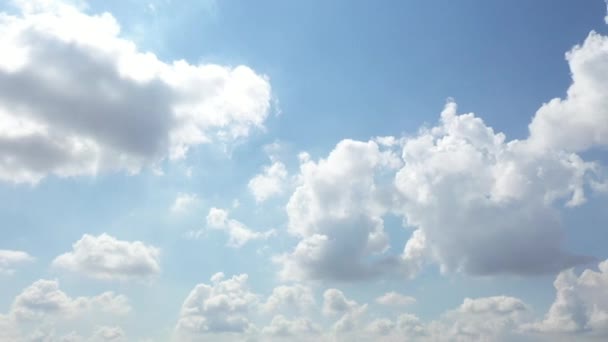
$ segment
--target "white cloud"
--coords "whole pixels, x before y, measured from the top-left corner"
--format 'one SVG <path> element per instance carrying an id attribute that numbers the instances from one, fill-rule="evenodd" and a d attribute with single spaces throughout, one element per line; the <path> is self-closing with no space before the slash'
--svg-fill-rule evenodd
<path id="1" fill-rule="evenodd" d="M 171 213 L 178 214 L 187 212 L 197 205 L 199 202 L 199 197 L 195 194 L 179 193 L 176 198 L 170 209 Z"/>
<path id="2" fill-rule="evenodd" d="M 580 205 L 585 201 L 584 187 L 595 174 L 595 164 L 585 162 L 575 154 L 559 152 L 536 153 L 526 141 L 506 141 L 503 133 L 496 133 L 472 114 L 457 115 L 455 103 L 448 103 L 441 116 L 441 125 L 423 131 L 417 136 L 405 140 L 403 150 L 404 167 L 395 176 L 395 184 L 403 198 L 401 210 L 408 224 L 420 230 L 424 243 L 417 242 L 423 249 L 418 254 L 429 257 L 440 264 L 443 271 L 462 271 L 473 274 L 491 274 L 502 273 L 533 274 L 556 271 L 591 259 L 569 254 L 562 249 L 563 234 L 561 221 L 555 203 L 563 199 L 571 206 Z"/>
<path id="3" fill-rule="evenodd" d="M 343 292 L 337 289 L 329 289 L 324 292 L 323 296 L 324 300 L 323 305 L 323 314 L 328 315 L 342 314 L 351 311 L 359 305 L 355 301 L 347 299 L 343 293 Z"/>
<path id="4" fill-rule="evenodd" d="M 382 177 L 382 172 L 399 167 L 400 162 L 397 156 L 389 150 L 383 150 L 374 141 L 364 142 L 345 140 L 338 144 L 328 157 L 317 162 L 310 160 L 310 156 L 302 154 L 297 188 L 287 204 L 288 224 L 289 232 L 301 240 L 291 253 L 275 257 L 275 261 L 282 265 L 281 276 L 285 279 L 360 279 L 376 274 L 391 265 L 392 261 L 384 258 L 374 262 L 367 261 L 373 254 L 381 254 L 388 249 L 388 238 L 385 233 L 382 216 L 386 213 L 391 199 L 390 186 L 377 185 L 376 178 Z"/>
<path id="5" fill-rule="evenodd" d="M 121 295 L 116 295 L 111 292 L 105 292 L 99 295 L 92 297 L 80 297 L 74 298 L 70 297 L 59 288 L 59 282 L 52 280 L 38 280 L 20 293 L 13 302 L 9 315 L 17 321 L 40 321 L 50 317 L 58 317 L 74 319 L 80 315 L 86 313 L 96 310 L 115 315 L 123 315 L 127 313 L 131 310 L 126 297 Z"/>
<path id="6" fill-rule="evenodd" d="M 94 175 L 102 171 L 123 170 L 136 174 L 143 167 L 155 165 L 166 158 L 183 158 L 190 147 L 209 142 L 227 143 L 249 136 L 254 129 L 262 128 L 270 107 L 271 91 L 268 79 L 245 66 L 229 67 L 210 64 L 192 65 L 182 60 L 166 63 L 157 59 L 153 53 L 139 51 L 135 43 L 120 37 L 120 26 L 110 14 L 89 15 L 62 1 L 17 1 L 22 13 L 15 15 L 4 13 L 0 19 L 0 110 L 0 152 L 4 157 L 0 163 L 0 181 L 36 183 L 51 173 L 57 176 Z"/>
<path id="7" fill-rule="evenodd" d="M 249 319 L 250 310 L 259 301 L 258 296 L 250 291 L 247 284 L 248 277 L 245 273 L 226 280 L 223 273 L 218 273 L 211 277 L 211 284 L 198 284 L 189 294 L 182 306 L 179 320 L 176 327 L 176 332 L 181 339 L 200 340 L 204 334 L 223 333 L 244 333 L 250 330 L 253 326 Z"/>
<path id="8" fill-rule="evenodd" d="M 278 312 L 306 312 L 315 306 L 315 302 L 314 295 L 311 288 L 298 284 L 293 285 L 282 285 L 275 287 L 264 305 L 264 311 L 275 313 Z"/>
<path id="9" fill-rule="evenodd" d="M 206 219 L 208 228 L 223 230 L 229 235 L 228 246 L 238 248 L 253 240 L 267 239 L 275 234 L 274 230 L 269 230 L 265 232 L 261 232 L 253 231 L 239 221 L 229 218 L 229 211 L 212 207 L 209 212 Z"/>
<path id="10" fill-rule="evenodd" d="M 608 66 L 608 38 L 592 31 L 583 44 L 575 47 L 566 55 L 572 76 L 573 82 L 568 90 L 566 99 L 556 98 L 543 105 L 536 114 L 529 127 L 530 131 L 529 143 L 540 150 L 547 150 L 583 151 L 595 146 L 608 146 L 608 81 L 606 77 L 606 70 Z"/>
<path id="11" fill-rule="evenodd" d="M 593 336 L 608 336 L 608 260 L 599 263 L 599 271 L 585 269 L 578 278 L 572 269 L 561 272 L 553 283 L 556 289 L 556 298 L 543 321 L 528 326 L 529 330 L 553 333 L 582 333 Z"/>
<path id="12" fill-rule="evenodd" d="M 65 329 L 69 330 L 74 328 L 85 329 L 89 323 L 113 320 L 123 317 L 132 310 L 128 300 L 124 295 L 118 295 L 112 292 L 105 292 L 95 296 L 87 297 L 71 297 L 59 288 L 59 283 L 55 280 L 46 280 L 42 279 L 35 282 L 26 288 L 14 299 L 9 311 L 6 315 L 0 315 L 0 341 L 45 341 L 52 342 L 109 341 L 113 339 L 95 337 L 95 332 L 90 339 L 85 339 L 74 332 L 66 333 Z M 112 341 L 119 341 L 117 338 Z"/>
<path id="13" fill-rule="evenodd" d="M 503 296 L 472 299 L 466 298 L 461 306 L 444 314 L 440 320 L 433 322 L 426 328 L 432 339 L 439 340 L 462 341 L 514 341 L 521 340 L 519 333 L 519 328 L 522 323 L 529 318 L 529 308 L 520 300 L 516 298 Z"/>
<path id="14" fill-rule="evenodd" d="M 270 198 L 281 194 L 285 191 L 286 181 L 288 174 L 285 166 L 282 162 L 276 161 L 269 166 L 265 166 L 262 173 L 255 176 L 248 182 L 248 187 L 258 203 L 266 201 Z"/>
<path id="15" fill-rule="evenodd" d="M 416 299 L 410 296 L 408 296 L 395 292 L 388 292 L 383 295 L 377 298 L 376 301 L 377 303 L 388 306 L 405 306 L 410 305 L 416 302 Z"/>
<path id="16" fill-rule="evenodd" d="M 93 236 L 86 234 L 79 240 L 73 244 L 73 250 L 55 258 L 52 264 L 54 267 L 82 274 L 94 278 L 108 280 L 148 279 L 160 273 L 159 257 L 160 253 L 159 249 L 139 241 L 130 242 L 119 240 L 105 233 L 98 236 Z"/>
<path id="17" fill-rule="evenodd" d="M 284 338 L 289 338 L 290 341 L 301 341 L 304 336 L 311 335 L 316 335 L 320 333 L 320 327 L 312 322 L 310 319 L 300 318 L 290 320 L 281 315 L 274 316 L 269 326 L 263 328 L 263 333 L 272 336 L 276 336 Z"/>
<path id="18" fill-rule="evenodd" d="M 22 251 L 8 250 L 0 250 L 0 274 L 13 274 L 15 271 L 14 267 L 20 264 L 31 262 L 35 259 L 27 253 Z"/>
<path id="19" fill-rule="evenodd" d="M 305 152 L 300 155 L 301 166 L 298 185 L 287 206 L 290 232 L 300 240 L 290 253 L 275 257 L 284 279 L 326 279 L 357 280 L 381 273 L 415 275 L 427 262 L 437 263 L 443 272 L 462 272 L 475 275 L 506 274 L 525 275 L 554 272 L 591 261 L 591 257 L 571 254 L 564 247 L 564 227 L 560 215 L 563 206 L 574 207 L 585 204 L 588 191 L 605 192 L 608 187 L 605 171 L 600 163 L 584 161 L 577 153 L 608 146 L 608 85 L 605 75 L 608 65 L 608 37 L 592 32 L 584 43 L 567 54 L 573 81 L 565 99 L 555 99 L 539 108 L 529 126 L 530 136 L 523 140 L 508 140 L 504 134 L 495 131 L 472 113 L 459 115 L 456 104 L 450 101 L 442 112 L 439 124 L 434 127 L 421 129 L 417 134 L 403 138 L 381 137 L 368 142 L 342 140 L 327 157 L 316 162 Z M 406 225 L 415 229 L 399 260 L 383 253 L 389 244 L 383 226 L 386 213 L 394 213 L 403 217 Z M 393 155 L 396 148 L 402 148 L 401 159 Z"/>
<path id="20" fill-rule="evenodd" d="M 359 305 L 356 301 L 346 298 L 342 291 L 335 289 L 329 289 L 324 292 L 323 296 L 324 300 L 323 305 L 323 314 L 330 317 L 338 315 L 340 318 L 333 324 L 331 333 L 337 336 L 348 336 L 352 333 L 356 334 L 358 329 L 367 310 L 367 304 Z"/>
<path id="21" fill-rule="evenodd" d="M 96 328 L 93 334 L 93 341 L 126 341 L 126 337 L 125 333 L 121 327 L 115 326 L 102 326 Z"/>

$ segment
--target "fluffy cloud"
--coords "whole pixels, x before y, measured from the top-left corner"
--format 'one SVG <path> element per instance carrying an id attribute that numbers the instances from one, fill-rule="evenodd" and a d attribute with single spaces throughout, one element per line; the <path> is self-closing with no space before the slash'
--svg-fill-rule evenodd
<path id="1" fill-rule="evenodd" d="M 593 336 L 608 336 L 608 260 L 599 263 L 599 271 L 585 269 L 578 278 L 572 269 L 561 272 L 554 283 L 556 290 L 556 298 L 543 321 L 528 326 L 529 330 L 553 333 L 582 333 Z"/>
<path id="2" fill-rule="evenodd" d="M 608 145 L 608 83 L 605 78 L 608 67 L 608 38 L 592 32 L 584 43 L 566 54 L 573 80 L 566 99 L 554 99 L 540 108 L 529 125 L 530 135 L 524 140 L 507 140 L 505 135 L 494 130 L 473 114 L 459 114 L 455 103 L 450 101 L 442 112 L 439 124 L 434 127 L 421 129 L 417 134 L 403 138 L 385 137 L 366 142 L 342 140 L 325 159 L 313 162 L 307 154 L 302 155 L 298 184 L 287 205 L 290 232 L 300 240 L 291 252 L 274 258 L 282 266 L 281 276 L 286 279 L 325 279 L 358 280 L 380 273 L 400 273 L 413 277 L 428 261 L 438 264 L 443 272 L 462 272 L 475 275 L 506 274 L 526 275 L 555 272 L 594 260 L 586 256 L 574 255 L 564 249 L 564 229 L 560 215 L 562 206 L 575 207 L 586 203 L 586 191 L 605 191 L 608 187 L 605 171 L 600 163 L 586 161 L 577 153 Z M 403 216 L 405 224 L 415 229 L 400 258 L 385 254 L 388 243 L 383 227 L 387 212 Z M 401 158 L 396 156 L 397 148 L 401 148 Z"/>
<path id="3" fill-rule="evenodd" d="M 390 190 L 376 183 L 376 177 L 382 177 L 382 171 L 399 167 L 401 163 L 395 154 L 372 141 L 364 142 L 345 140 L 337 145 L 327 158 L 314 162 L 306 155 L 301 155 L 300 173 L 298 177 L 298 186 L 287 204 L 288 224 L 289 232 L 301 240 L 291 253 L 276 257 L 275 261 L 282 265 L 282 277 L 286 279 L 320 279 L 324 278 L 341 279 L 358 279 L 368 277 L 390 266 L 392 261 L 385 258 L 372 262 L 368 260 L 371 255 L 383 253 L 388 247 L 388 239 L 385 233 L 382 216 L 387 212 L 387 201 L 391 200 Z"/>
<path id="4" fill-rule="evenodd" d="M 103 339 L 94 332 L 91 338 L 85 339 L 74 333 L 58 334 L 56 329 L 70 327 L 85 327 L 87 322 L 100 321 L 104 319 L 114 319 L 128 314 L 131 310 L 128 299 L 124 296 L 115 294 L 111 292 L 106 292 L 90 297 L 71 297 L 60 289 L 57 280 L 38 280 L 26 288 L 14 299 L 9 311 L 6 315 L 0 315 L 0 341 L 86 341 L 109 341 L 111 336 L 106 334 L 107 339 Z"/>
<path id="5" fill-rule="evenodd" d="M 176 198 L 170 209 L 171 213 L 178 214 L 187 212 L 191 209 L 199 202 L 199 198 L 196 194 L 180 193 Z"/>
<path id="6" fill-rule="evenodd" d="M 275 287 L 264 305 L 264 311 L 271 312 L 305 312 L 315 306 L 315 302 L 314 295 L 311 288 L 298 284 L 294 285 L 283 285 Z"/>
<path id="7" fill-rule="evenodd" d="M 126 341 L 125 337 L 125 333 L 121 327 L 115 326 L 102 326 L 96 328 L 93 334 L 93 341 Z"/>
<path id="8" fill-rule="evenodd" d="M 116 295 L 111 292 L 106 292 L 93 297 L 82 297 L 72 298 L 59 289 L 59 282 L 51 280 L 38 280 L 20 293 L 15 299 L 11 307 L 9 315 L 17 321 L 40 321 L 50 317 L 76 318 L 80 314 L 98 310 L 115 315 L 122 315 L 127 313 L 131 310 L 127 298 L 121 295 Z"/>
<path id="9" fill-rule="evenodd" d="M 455 310 L 449 311 L 438 321 L 431 324 L 429 328 L 431 334 L 440 340 L 460 341 L 483 340 L 503 341 L 508 339 L 515 335 L 518 330 L 521 323 L 525 321 L 529 309 L 522 301 L 516 298 L 503 296 L 491 297 L 473 299 L 466 298 L 461 306 Z"/>
<path id="10" fill-rule="evenodd" d="M 262 173 L 255 176 L 248 182 L 248 187 L 257 202 L 263 202 L 272 197 L 283 193 L 288 174 L 285 166 L 282 162 L 276 161 L 269 166 L 265 166 Z"/>
<path id="11" fill-rule="evenodd" d="M 229 211 L 212 207 L 209 212 L 206 219 L 208 228 L 223 230 L 229 235 L 228 246 L 238 248 L 253 240 L 267 239 L 275 234 L 274 230 L 270 230 L 265 232 L 261 232 L 253 231 L 239 221 L 229 218 Z"/>
<path id="12" fill-rule="evenodd" d="M 569 151 L 582 151 L 595 146 L 608 146 L 608 80 L 606 76 L 608 68 L 608 38 L 592 31 L 583 44 L 577 46 L 566 55 L 572 75 L 573 83 L 568 90 L 566 99 L 556 98 L 543 105 L 536 114 L 529 127 L 530 131 L 530 143 L 540 150 L 555 149 Z"/>
<path id="13" fill-rule="evenodd" d="M 270 324 L 262 330 L 263 333 L 270 336 L 274 336 L 284 338 L 289 338 L 290 341 L 302 341 L 304 336 L 315 335 L 320 334 L 320 327 L 308 319 L 301 318 L 290 320 L 281 315 L 277 315 L 272 320 Z"/>
<path id="14" fill-rule="evenodd" d="M 415 298 L 408 296 L 395 292 L 388 292 L 381 296 L 376 299 L 377 303 L 388 306 L 404 306 L 412 304 L 416 302 Z"/>
<path id="15" fill-rule="evenodd" d="M 226 280 L 223 273 L 212 275 L 211 284 L 198 284 L 190 293 L 182 305 L 180 316 L 175 332 L 183 339 L 200 340 L 200 336 L 206 334 L 237 333 L 244 333 L 252 329 L 252 324 L 249 319 L 250 310 L 259 300 L 258 296 L 250 291 L 247 284 L 248 277 L 245 273 Z"/>
<path id="16" fill-rule="evenodd" d="M 0 250 L 0 274 L 11 274 L 15 272 L 14 267 L 20 264 L 33 261 L 35 259 L 25 252 L 21 251 L 9 250 Z"/>
<path id="17" fill-rule="evenodd" d="M 54 267 L 80 273 L 93 278 L 108 280 L 148 279 L 160 273 L 159 257 L 160 251 L 155 247 L 147 245 L 139 241 L 130 242 L 122 241 L 104 233 L 98 236 L 93 236 L 86 234 L 79 240 L 73 244 L 73 250 L 55 258 L 52 264 Z"/>
<path id="18" fill-rule="evenodd" d="M 254 128 L 262 128 L 270 107 L 271 89 L 267 79 L 245 66 L 229 67 L 210 64 L 193 65 L 181 60 L 168 63 L 161 61 L 152 53 L 139 51 L 135 43 L 120 37 L 120 26 L 109 13 L 90 15 L 63 1 L 16 1 L 17 15 L 3 13 L 0 17 L 0 114 L 0 153 L 4 156 L 0 162 L 0 180 L 35 183 L 50 174 L 59 176 L 90 175 L 109 170 L 125 170 L 134 174 L 143 167 L 157 164 L 165 158 L 183 158 L 190 147 L 203 143 L 218 142 L 226 143 L 249 136 Z"/>
<path id="19" fill-rule="evenodd" d="M 401 273 L 412 277 L 428 261 L 439 264 L 443 272 L 455 271 L 478 275 L 497 274 L 534 274 L 552 272 L 590 261 L 590 257 L 573 255 L 563 249 L 563 229 L 558 208 L 564 203 L 571 208 L 586 202 L 585 190 L 605 181 L 598 163 L 584 161 L 578 154 L 557 150 L 539 152 L 529 140 L 507 141 L 504 134 L 495 132 L 472 114 L 458 114 L 456 104 L 450 101 L 442 113 L 439 125 L 420 131 L 418 135 L 402 139 L 386 138 L 365 142 L 346 140 L 340 142 L 327 158 L 314 162 L 303 156 L 298 187 L 288 202 L 289 232 L 300 239 L 292 252 L 274 258 L 282 266 L 281 275 L 287 279 L 329 279 L 356 280 L 382 273 Z M 406 245 L 400 258 L 387 254 L 388 240 L 383 228 L 383 218 L 388 212 L 403 216 L 407 225 L 415 229 Z M 402 157 L 397 158 L 395 148 L 402 148 Z"/>
<path id="20" fill-rule="evenodd" d="M 581 205 L 585 200 L 584 187 L 595 175 L 595 164 L 584 162 L 578 155 L 561 152 L 545 152 L 540 154 L 529 148 L 527 141 L 506 141 L 503 133 L 497 133 L 472 114 L 458 115 L 456 105 L 449 102 L 441 116 L 441 125 L 421 132 L 418 136 L 405 140 L 403 147 L 404 166 L 396 173 L 395 184 L 403 199 L 400 209 L 408 224 L 418 229 L 425 239 L 415 242 L 433 260 L 439 263 L 443 271 L 462 271 L 473 274 L 492 274 L 501 273 L 534 274 L 559 270 L 591 259 L 566 253 L 562 247 L 562 227 L 556 204 L 559 200 L 566 200 L 569 206 Z"/>

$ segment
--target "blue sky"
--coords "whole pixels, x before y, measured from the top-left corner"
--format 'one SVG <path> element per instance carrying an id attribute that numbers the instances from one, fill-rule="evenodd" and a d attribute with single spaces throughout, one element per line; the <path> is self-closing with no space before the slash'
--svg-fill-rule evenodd
<path id="1" fill-rule="evenodd" d="M 4 0 L 0 6 L 0 124 L 0 226 L 0 341 L 309 341 L 491 340 L 504 341 L 603 340 L 608 330 L 608 266 L 606 221 L 608 118 L 608 41 L 604 1 L 384 1 L 310 1 L 304 2 L 208 0 L 190 1 L 130 1 Z"/>

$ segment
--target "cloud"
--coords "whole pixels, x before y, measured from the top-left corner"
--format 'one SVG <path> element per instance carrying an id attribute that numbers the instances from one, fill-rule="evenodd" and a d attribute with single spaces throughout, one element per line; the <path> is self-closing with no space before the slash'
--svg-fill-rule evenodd
<path id="1" fill-rule="evenodd" d="M 281 275 L 284 279 L 334 279 L 347 280 L 367 278 L 383 270 L 391 262 L 384 259 L 372 262 L 368 260 L 370 256 L 383 253 L 388 247 L 388 238 L 384 231 L 383 216 L 388 210 L 387 203 L 392 197 L 387 187 L 377 184 L 376 178 L 381 177 L 382 171 L 394 169 L 400 166 L 399 158 L 392 151 L 384 149 L 373 141 L 365 142 L 345 140 L 337 145 L 327 158 L 314 163 L 306 153 L 300 156 L 301 162 L 297 188 L 290 198 L 286 208 L 288 216 L 288 228 L 290 233 L 300 240 L 292 252 L 276 257 L 275 261 L 282 266 Z"/>
<path id="2" fill-rule="evenodd" d="M 298 284 L 293 285 L 282 285 L 275 287 L 267 300 L 264 304 L 264 310 L 273 313 L 281 311 L 294 312 L 305 312 L 314 307 L 316 303 L 312 289 L 306 286 Z"/>
<path id="3" fill-rule="evenodd" d="M 608 260 L 599 263 L 599 271 L 585 269 L 578 278 L 572 269 L 561 272 L 555 280 L 556 298 L 542 322 L 528 325 L 529 330 L 541 332 L 556 333 L 581 333 L 593 336 L 608 336 Z"/>
<path id="4" fill-rule="evenodd" d="M 314 162 L 306 155 L 302 156 L 298 186 L 287 204 L 289 232 L 300 240 L 291 253 L 276 256 L 274 260 L 281 265 L 280 275 L 285 279 L 312 279 L 363 280 L 379 274 L 400 274 L 412 277 L 429 261 L 439 264 L 443 272 L 462 272 L 475 275 L 504 274 L 528 275 L 553 272 L 594 260 L 590 257 L 571 254 L 563 249 L 563 228 L 559 210 L 560 206 L 575 207 L 586 202 L 586 191 L 598 189 L 597 184 L 605 184 L 605 177 L 598 163 L 585 161 L 575 153 L 556 150 L 539 152 L 529 140 L 506 140 L 504 134 L 496 132 L 473 114 L 458 114 L 456 103 L 448 102 L 436 127 L 423 129 L 415 136 L 365 142 L 346 140 L 339 143 L 327 158 Z M 387 252 L 389 240 L 384 231 L 384 216 L 389 213 L 402 216 L 406 225 L 414 230 L 400 257 Z M 402 149 L 401 157 L 397 156 L 396 149 Z"/>
<path id="5" fill-rule="evenodd" d="M 395 184 L 403 199 L 399 209 L 409 225 L 418 229 L 424 238 L 416 243 L 420 248 L 419 254 L 439 263 L 443 271 L 460 271 L 472 274 L 535 274 L 557 271 L 580 263 L 589 262 L 591 258 L 573 255 L 563 250 L 563 228 L 557 207 L 564 199 L 567 206 L 577 206 L 585 202 L 584 188 L 595 176 L 595 164 L 586 162 L 575 154 L 562 152 L 545 152 L 540 154 L 530 148 L 527 141 L 506 141 L 503 133 L 496 133 L 480 119 L 471 114 L 458 115 L 456 105 L 450 101 L 442 113 L 440 124 L 404 141 L 403 148 L 404 166 L 395 175 Z"/>
<path id="6" fill-rule="evenodd" d="M 238 248 L 253 240 L 267 239 L 275 234 L 274 230 L 269 230 L 265 232 L 261 232 L 253 231 L 239 221 L 229 218 L 229 211 L 212 207 L 209 212 L 206 219 L 209 228 L 226 231 L 229 236 L 229 239 L 227 245 L 231 247 Z"/>
<path id="7" fill-rule="evenodd" d="M 285 185 L 288 174 L 285 165 L 279 161 L 274 161 L 270 166 L 265 166 L 262 173 L 255 176 L 248 182 L 248 188 L 255 198 L 256 202 L 260 203 L 265 201 L 284 192 Z"/>
<path id="8" fill-rule="evenodd" d="M 123 315 L 127 313 L 131 310 L 126 297 L 121 295 L 116 295 L 112 292 L 105 292 L 99 295 L 92 297 L 82 297 L 72 298 L 59 289 L 59 283 L 54 280 L 38 280 L 21 292 L 15 299 L 11 307 L 9 315 L 17 321 L 39 321 L 53 316 L 73 319 L 84 313 L 88 313 L 95 310 L 115 315 Z"/>
<path id="9" fill-rule="evenodd" d="M 395 292 L 388 292 L 383 295 L 377 298 L 376 301 L 377 303 L 388 306 L 405 306 L 410 305 L 416 302 L 415 298 L 408 296 Z"/>
<path id="10" fill-rule="evenodd" d="M 74 332 L 68 333 L 57 333 L 64 330 L 78 327 L 80 331 L 90 323 L 117 319 L 130 313 L 132 309 L 127 298 L 123 295 L 118 295 L 112 292 L 105 292 L 95 296 L 87 297 L 83 296 L 77 297 L 71 297 L 60 289 L 59 284 L 56 280 L 46 280 L 42 279 L 33 283 L 16 296 L 11 305 L 8 313 L 0 316 L 0 341 L 55 341 L 59 342 L 78 341 L 108 341 L 113 339 L 104 339 L 93 336 L 87 340 Z"/>
<path id="11" fill-rule="evenodd" d="M 0 274 L 13 274 L 15 271 L 14 267 L 21 264 L 34 261 L 34 258 L 27 253 L 22 251 L 8 250 L 0 250 Z"/>
<path id="12" fill-rule="evenodd" d="M 126 341 L 126 337 L 125 333 L 121 327 L 115 326 L 102 326 L 96 328 L 93 334 L 93 340 L 104 341 Z"/>
<path id="13" fill-rule="evenodd" d="M 290 320 L 281 315 L 274 316 L 269 326 L 263 327 L 263 334 L 285 338 L 290 338 L 291 341 L 295 340 L 300 342 L 304 336 L 311 335 L 316 335 L 320 333 L 320 327 L 312 322 L 310 319 L 300 318 Z"/>
<path id="14" fill-rule="evenodd" d="M 283 279 L 363 280 L 379 274 L 400 274 L 412 277 L 428 262 L 438 264 L 443 272 L 461 272 L 474 275 L 508 274 L 529 275 L 555 272 L 592 261 L 592 257 L 570 253 L 564 247 L 564 228 L 560 215 L 563 206 L 574 207 L 585 204 L 589 191 L 605 192 L 608 187 L 605 169 L 599 162 L 585 161 L 578 153 L 608 146 L 608 83 L 605 76 L 608 69 L 608 38 L 592 31 L 583 44 L 575 47 L 566 55 L 572 74 L 572 83 L 565 99 L 555 99 L 539 108 L 529 124 L 529 136 L 522 140 L 509 140 L 472 113 L 459 114 L 456 104 L 450 100 L 445 107 L 436 126 L 420 128 L 418 133 L 404 137 L 380 137 L 368 142 L 345 140 L 338 143 L 328 156 L 315 162 L 305 153 L 300 155 L 301 163 L 297 186 L 287 205 L 289 232 L 300 240 L 292 251 L 275 257 Z M 400 257 L 385 253 L 389 242 L 384 230 L 384 216 L 390 213 L 403 217 L 405 225 L 414 230 Z"/>
<path id="15" fill-rule="evenodd" d="M 592 31 L 583 44 L 575 46 L 566 56 L 572 76 L 572 84 L 569 88 L 565 99 L 556 98 L 543 105 L 537 112 L 529 126 L 530 134 L 529 143 L 540 150 L 550 150 L 555 149 L 576 152 L 599 146 L 608 147 L 608 92 L 608 81 L 606 77 L 606 71 L 608 67 L 608 38 Z"/>
<path id="16" fill-rule="evenodd" d="M 73 250 L 55 258 L 51 265 L 57 268 L 79 273 L 93 278 L 105 280 L 130 280 L 135 279 L 142 280 L 151 278 L 159 274 L 160 270 L 159 257 L 161 252 L 157 248 L 138 241 L 131 242 L 119 240 L 105 233 L 98 236 L 94 236 L 86 234 L 79 240 L 73 244 Z"/>
<path id="17" fill-rule="evenodd" d="M 90 15 L 63 1 L 17 1 L 18 15 L 3 13 L 0 19 L 0 117 L 0 152 L 4 157 L 0 162 L 0 180 L 18 183 L 36 183 L 50 174 L 62 177 L 96 174 L 100 172 L 124 170 L 135 174 L 144 167 L 158 165 L 162 160 L 183 158 L 191 147 L 205 143 L 228 143 L 248 137 L 253 130 L 262 128 L 270 108 L 271 90 L 269 80 L 246 66 L 228 67 L 211 64 L 192 65 L 183 60 L 166 63 L 158 59 L 153 53 L 140 51 L 134 42 L 121 37 L 119 24 L 110 13 Z"/>
<path id="18" fill-rule="evenodd" d="M 180 193 L 176 198 L 170 209 L 171 213 L 178 214 L 187 212 L 191 209 L 198 204 L 199 200 L 198 196 L 196 194 Z"/>
<path id="19" fill-rule="evenodd" d="M 226 280 L 223 273 L 217 273 L 211 277 L 211 284 L 198 284 L 190 293 L 182 305 L 180 316 L 176 328 L 176 333 L 183 339 L 201 340 L 201 335 L 219 333 L 245 333 L 253 327 L 249 319 L 250 310 L 259 300 L 258 296 L 250 291 L 247 283 L 248 277 L 245 273 Z"/>

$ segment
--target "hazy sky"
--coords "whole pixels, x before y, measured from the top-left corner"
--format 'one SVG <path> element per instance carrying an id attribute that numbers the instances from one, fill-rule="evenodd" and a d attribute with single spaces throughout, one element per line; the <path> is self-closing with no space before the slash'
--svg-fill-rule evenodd
<path id="1" fill-rule="evenodd" d="M 0 341 L 603 341 L 608 339 L 608 33 L 606 5 L 602 0 L 422 0 L 248 1 L 224 0 L 0 0 Z"/>

